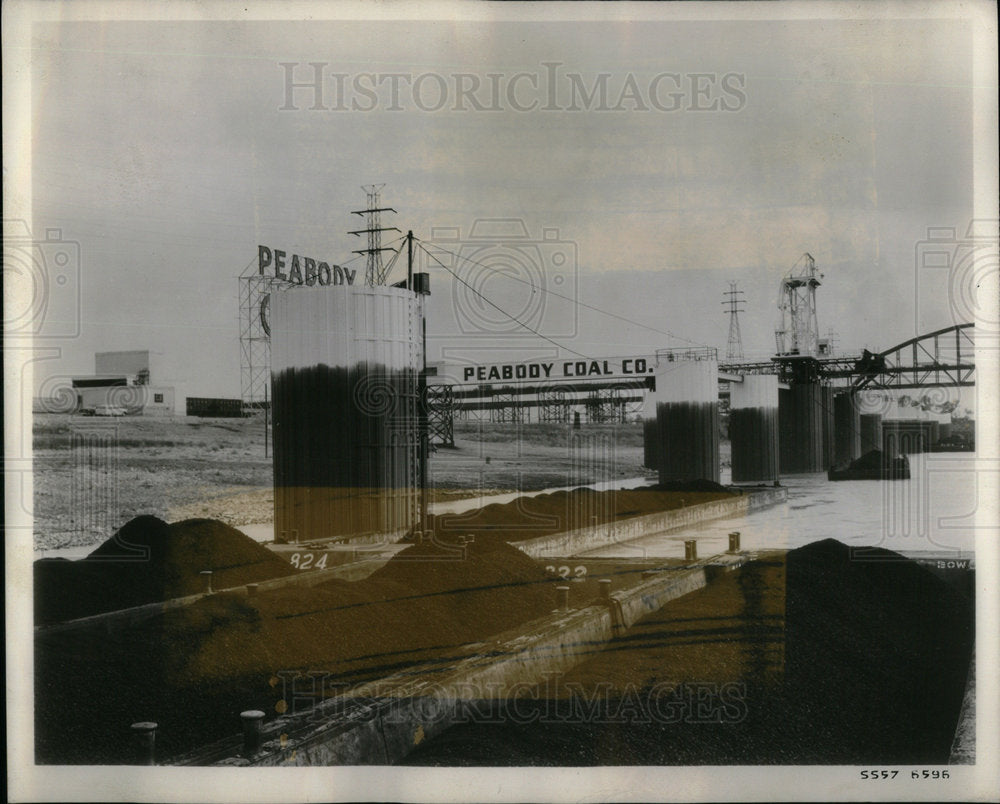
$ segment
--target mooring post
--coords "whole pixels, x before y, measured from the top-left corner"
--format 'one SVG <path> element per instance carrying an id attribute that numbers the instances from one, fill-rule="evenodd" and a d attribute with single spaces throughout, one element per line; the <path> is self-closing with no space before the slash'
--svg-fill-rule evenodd
<path id="1" fill-rule="evenodd" d="M 207 594 L 213 594 L 212 580 L 213 572 L 210 570 L 205 570 L 200 572 L 204 583 L 204 592 Z"/>
<path id="2" fill-rule="evenodd" d="M 610 600 L 611 584 L 611 579 L 603 578 L 598 580 L 599 588 L 599 599 L 604 602 L 608 602 Z"/>
<path id="3" fill-rule="evenodd" d="M 685 559 L 689 561 L 697 560 L 697 540 L 685 540 L 684 544 L 685 548 Z"/>
<path id="4" fill-rule="evenodd" d="M 729 546 L 728 553 L 736 553 L 740 552 L 740 532 L 729 532 Z"/>
<path id="5" fill-rule="evenodd" d="M 243 730 L 243 748 L 244 756 L 248 757 L 251 756 L 259 750 L 261 745 L 262 721 L 265 716 L 265 712 L 258 710 L 247 710 L 240 713 Z"/>
<path id="6" fill-rule="evenodd" d="M 136 749 L 137 764 L 150 765 L 155 765 L 155 738 L 158 724 L 154 722 L 137 722 L 130 725 Z"/>
<path id="7" fill-rule="evenodd" d="M 558 600 L 558 608 L 562 611 L 569 611 L 569 598 L 570 586 L 557 586 Z"/>

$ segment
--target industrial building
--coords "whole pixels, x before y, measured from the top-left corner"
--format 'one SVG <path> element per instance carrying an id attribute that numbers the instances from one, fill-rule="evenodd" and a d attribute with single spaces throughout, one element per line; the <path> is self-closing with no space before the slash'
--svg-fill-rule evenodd
<path id="1" fill-rule="evenodd" d="M 161 355 L 147 350 L 100 352 L 95 354 L 95 374 L 71 377 L 71 385 L 75 398 L 75 413 L 104 413 L 116 415 L 172 416 L 175 410 L 175 389 L 171 386 L 156 384 L 157 379 L 163 376 Z"/>

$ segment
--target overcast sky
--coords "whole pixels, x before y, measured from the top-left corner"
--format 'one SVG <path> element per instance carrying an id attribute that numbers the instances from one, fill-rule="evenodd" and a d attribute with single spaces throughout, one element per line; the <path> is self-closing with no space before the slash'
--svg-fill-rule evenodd
<path id="1" fill-rule="evenodd" d="M 33 238 L 58 228 L 64 241 L 79 243 L 79 278 L 52 290 L 51 327 L 66 323 L 79 296 L 79 325 L 57 340 L 61 358 L 36 365 L 35 388 L 49 375 L 93 372 L 93 352 L 134 348 L 162 352 L 169 376 L 154 378 L 188 396 L 239 396 L 237 276 L 256 261 L 258 243 L 342 264 L 364 243 L 346 233 L 364 224 L 349 211 L 364 207 L 363 184 L 384 183 L 383 204 L 399 210 L 382 221 L 498 268 L 517 264 L 528 278 L 537 262 L 547 287 L 635 323 L 566 302 L 458 261 L 455 267 L 509 312 L 519 312 L 570 350 L 594 356 L 623 355 L 694 342 L 725 348 L 728 324 L 721 303 L 729 279 L 737 280 L 747 299 L 741 326 L 746 353 L 764 358 L 773 351 L 778 282 L 805 251 L 812 254 L 824 276 L 818 302 L 820 331 L 836 330 L 839 350 L 880 349 L 962 318 L 949 301 L 947 272 L 918 270 L 927 227 L 955 227 L 962 237 L 973 214 L 971 28 L 961 20 L 689 22 L 666 20 L 640 23 L 280 22 L 205 23 L 129 22 L 35 24 L 32 41 L 32 144 Z M 494 338 L 452 337 L 466 314 L 466 326 L 491 326 L 443 269 L 431 264 L 430 359 L 444 347 L 549 347 L 535 335 L 497 324 Z M 527 236 L 475 245 L 488 218 L 513 220 Z M 320 63 L 321 93 L 286 85 L 314 81 Z"/>

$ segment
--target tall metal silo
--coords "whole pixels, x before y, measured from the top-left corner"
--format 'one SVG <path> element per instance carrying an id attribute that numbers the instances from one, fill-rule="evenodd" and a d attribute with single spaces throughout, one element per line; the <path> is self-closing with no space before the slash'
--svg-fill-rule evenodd
<path id="1" fill-rule="evenodd" d="M 826 467 L 825 461 L 826 435 L 832 431 L 832 427 L 827 425 L 827 415 L 826 396 L 824 387 L 816 383 L 801 383 L 779 391 L 779 468 L 781 474 L 822 472 Z M 832 402 L 829 414 L 832 418 Z"/>
<path id="2" fill-rule="evenodd" d="M 423 296 L 406 289 L 383 286 L 332 285 L 320 288 L 295 288 L 274 294 L 271 303 L 271 357 L 274 448 L 275 540 L 283 543 L 339 537 L 371 542 L 400 537 L 418 521 L 421 478 L 421 441 L 420 378 L 423 361 Z"/>
<path id="3" fill-rule="evenodd" d="M 701 360 L 659 361 L 656 371 L 656 391 L 655 395 L 658 444 L 658 468 L 660 481 L 704 479 L 720 482 L 719 442 L 718 365 L 717 360 Z"/>
<path id="4" fill-rule="evenodd" d="M 732 478 L 733 483 L 775 482 L 778 478 L 778 399 L 779 391 L 777 375 L 748 375 L 744 376 L 742 382 L 731 384 L 730 430 Z"/>

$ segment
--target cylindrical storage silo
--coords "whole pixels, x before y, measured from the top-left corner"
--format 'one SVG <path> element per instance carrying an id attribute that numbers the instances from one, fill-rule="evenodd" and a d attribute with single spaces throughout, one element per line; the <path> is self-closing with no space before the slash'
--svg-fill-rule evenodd
<path id="1" fill-rule="evenodd" d="M 656 400 L 655 391 L 650 390 L 645 393 L 642 413 L 643 435 L 643 466 L 648 469 L 659 470 L 659 459 L 658 455 L 659 443 L 656 414 Z"/>
<path id="2" fill-rule="evenodd" d="M 731 382 L 730 423 L 732 483 L 766 482 L 771 483 L 778 479 L 778 377 L 774 375 L 745 375 L 742 382 Z"/>
<path id="3" fill-rule="evenodd" d="M 656 404 L 658 439 L 659 481 L 706 479 L 718 482 L 720 478 L 719 447 L 718 363 L 714 360 L 683 360 L 674 362 L 661 362 L 656 371 Z"/>
<path id="4" fill-rule="evenodd" d="M 882 450 L 882 418 L 881 414 L 860 414 L 860 445 L 861 453 L 865 454 L 873 450 Z"/>
<path id="5" fill-rule="evenodd" d="M 861 456 L 861 435 L 860 412 L 853 393 L 847 392 L 836 395 L 834 399 L 834 466 L 840 466 L 849 464 Z"/>
<path id="6" fill-rule="evenodd" d="M 834 410 L 835 388 L 828 386 L 822 386 L 822 410 L 821 414 L 823 430 L 823 469 L 830 467 L 834 462 L 836 453 L 835 438 L 835 419 Z"/>
<path id="7" fill-rule="evenodd" d="M 271 350 L 276 542 L 293 542 L 340 536 L 377 540 L 407 532 L 419 515 L 420 451 L 419 379 L 423 361 L 422 329 L 423 297 L 402 288 L 338 285 L 274 292 L 271 303 Z"/>
<path id="8" fill-rule="evenodd" d="M 789 389 L 779 390 L 779 467 L 781 474 L 820 472 L 824 470 L 825 412 L 823 387 L 817 383 L 793 384 Z"/>

